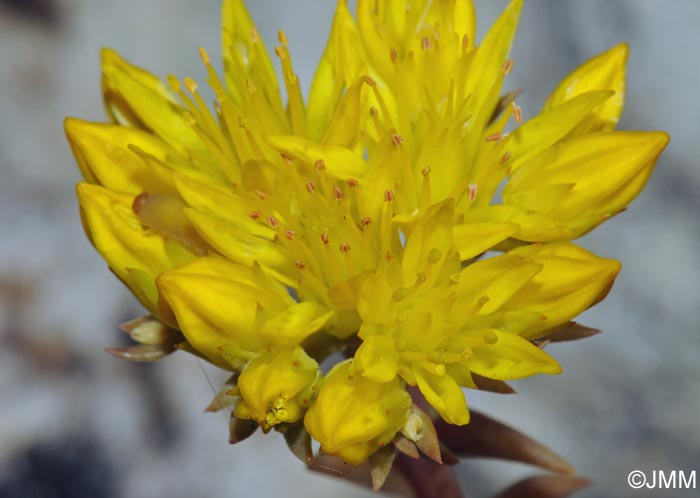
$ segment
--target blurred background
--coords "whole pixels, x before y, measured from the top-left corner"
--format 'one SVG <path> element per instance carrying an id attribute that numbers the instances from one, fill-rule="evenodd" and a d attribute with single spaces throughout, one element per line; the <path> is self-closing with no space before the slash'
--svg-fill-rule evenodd
<path id="1" fill-rule="evenodd" d="M 202 413 L 222 375 L 182 353 L 152 365 L 131 364 L 111 357 L 101 349 L 127 341 L 115 325 L 142 313 L 137 304 L 105 266 L 83 236 L 73 190 L 79 176 L 63 134 L 62 121 L 66 115 L 102 121 L 98 51 L 103 46 L 112 46 L 133 62 L 164 76 L 169 73 L 205 79 L 196 49 L 201 45 L 219 54 L 219 0 L 0 0 L 0 228 L 0 445 L 0 498 L 154 498 L 245 497 L 249 496 L 366 497 L 374 495 L 345 483 L 309 473 L 287 452 L 281 436 L 254 437 L 235 447 L 227 445 L 227 416 Z M 527 0 L 512 57 L 516 63 L 505 89 L 525 88 L 519 100 L 526 117 L 534 115 L 559 79 L 579 63 L 621 41 L 630 42 L 627 105 L 621 128 L 668 130 L 673 138 L 646 190 L 630 209 L 580 241 L 585 247 L 625 265 L 610 298 L 579 320 L 606 332 L 582 343 L 552 346 L 550 350 L 562 363 L 565 373 L 558 378 L 541 377 L 515 383 L 516 397 L 469 392 L 469 404 L 523 430 L 563 455 L 596 485 L 576 496 L 695 496 L 693 491 L 632 491 L 626 484 L 630 470 L 700 471 L 700 171 L 697 136 L 700 108 L 700 70 L 698 65 L 700 2 L 693 0 Z M 296 67 L 306 90 L 323 48 L 335 2 L 328 0 L 254 0 L 248 4 L 270 48 L 280 27 L 287 31 Z M 463 482 L 472 497 L 484 497 L 535 470 L 524 466 L 473 460 L 461 465 Z M 477 0 L 481 36 L 507 2 Z"/>

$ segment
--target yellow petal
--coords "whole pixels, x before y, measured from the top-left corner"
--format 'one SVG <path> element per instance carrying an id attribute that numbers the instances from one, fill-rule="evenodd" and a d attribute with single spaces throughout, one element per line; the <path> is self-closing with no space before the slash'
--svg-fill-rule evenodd
<path id="1" fill-rule="evenodd" d="M 470 223 L 454 225 L 453 230 L 453 248 L 459 252 L 460 258 L 463 261 L 467 260 L 480 254 L 496 245 L 516 233 L 519 227 L 515 223 L 501 222 L 486 222 L 484 223 Z"/>
<path id="2" fill-rule="evenodd" d="M 363 90 L 368 82 L 366 77 L 361 77 L 350 86 L 339 101 L 332 118 L 323 136 L 322 143 L 329 145 L 336 145 L 350 148 L 356 143 L 364 117 L 369 114 L 363 107 Z"/>
<path id="3" fill-rule="evenodd" d="M 668 135 L 663 132 L 631 132 L 604 132 L 589 134 L 564 142 L 538 155 L 526 163 L 512 175 L 503 192 L 504 203 L 542 214 L 554 218 L 571 229 L 575 238 L 582 235 L 606 219 L 624 209 L 642 189 L 650 176 L 658 157 L 669 141 Z M 551 196 L 541 194 L 552 185 L 574 185 L 568 194 L 552 202 Z"/>
<path id="4" fill-rule="evenodd" d="M 618 122 L 623 109 L 625 94 L 625 69 L 628 52 L 628 45 L 620 44 L 592 58 L 577 68 L 563 79 L 551 95 L 542 111 L 548 111 L 577 96 L 587 92 L 602 90 L 614 90 L 615 95 L 590 113 L 590 118 L 575 130 L 576 135 L 594 131 L 613 129 Z"/>
<path id="5" fill-rule="evenodd" d="M 180 244 L 173 240 L 148 231 L 132 209 L 133 195 L 112 192 L 100 186 L 82 183 L 77 186 L 77 193 L 81 208 L 81 213 L 92 242 L 114 272 L 136 295 L 152 313 L 159 314 L 157 304 L 154 300 L 153 282 L 158 274 L 171 269 L 192 259 L 196 256 Z"/>
<path id="6" fill-rule="evenodd" d="M 565 101 L 559 105 L 529 120 L 515 130 L 510 137 L 507 147 L 513 158 L 509 165 L 509 172 L 514 172 L 528 160 L 536 154 L 560 141 L 594 109 L 613 96 L 615 92 L 609 91 L 594 91 L 584 93 Z"/>
<path id="7" fill-rule="evenodd" d="M 334 311 L 316 302 L 307 301 L 292 305 L 288 308 L 262 325 L 260 332 L 271 344 L 280 345 L 288 345 L 299 344 L 312 334 L 320 330 L 333 316 Z"/>
<path id="8" fill-rule="evenodd" d="M 195 153 L 200 157 L 207 158 L 209 153 L 206 147 L 193 130 L 186 123 L 183 117 L 184 110 L 177 102 L 166 86 L 155 76 L 140 68 L 129 63 L 111 49 L 102 49 L 102 73 L 103 95 L 107 111 L 116 123 L 151 131 L 160 137 L 173 148 L 182 154 Z"/>
<path id="9" fill-rule="evenodd" d="M 395 348 L 394 342 L 392 338 L 381 335 L 373 335 L 364 339 L 354 356 L 356 366 L 363 376 L 377 382 L 389 382 L 395 379 L 398 371 L 399 361 L 399 355 Z"/>
<path id="10" fill-rule="evenodd" d="M 186 265 L 160 275 L 156 283 L 161 295 L 172 308 L 180 328 L 190 344 L 197 350 L 219 366 L 230 368 L 220 349 L 222 345 L 231 344 L 235 347 L 253 354 L 269 343 L 258 331 L 258 324 L 261 319 L 277 315 L 293 303 L 283 287 L 267 278 L 259 269 L 231 263 L 219 258 L 199 258 Z"/>
<path id="11" fill-rule="evenodd" d="M 270 146 L 287 155 L 300 160 L 312 166 L 318 164 L 318 161 L 323 161 L 326 171 L 334 177 L 345 180 L 352 178 L 356 179 L 362 177 L 367 167 L 365 161 L 348 148 L 334 145 L 322 145 L 296 136 L 267 136 L 266 140 Z"/>
<path id="12" fill-rule="evenodd" d="M 469 413 L 464 394 L 454 378 L 448 375 L 436 375 L 421 368 L 413 368 L 412 370 L 420 390 L 432 407 L 436 409 L 443 419 L 450 424 L 461 425 L 466 425 L 469 421 Z"/>
<path id="13" fill-rule="evenodd" d="M 318 140 L 323 136 L 330 122 L 334 110 L 343 90 L 347 88 L 360 77 L 363 73 L 367 73 L 367 59 L 359 32 L 345 0 L 339 0 L 337 6 L 328 42 L 322 58 L 319 63 L 310 89 L 307 110 L 307 122 L 310 138 Z"/>
<path id="14" fill-rule="evenodd" d="M 558 243 L 543 245 L 531 245 L 511 251 L 511 255 L 524 255 L 541 266 L 542 270 L 523 286 L 499 310 L 525 310 L 541 313 L 541 318 L 538 323 L 527 324 L 519 334 L 527 338 L 534 338 L 542 331 L 570 320 L 600 300 L 609 290 L 621 266 L 618 261 L 600 258 L 588 251 L 570 243 Z"/>
<path id="15" fill-rule="evenodd" d="M 435 281 L 452 245 L 452 225 L 454 214 L 454 202 L 451 198 L 431 207 L 418 221 L 407 238 L 406 245 L 401 264 L 404 286 L 411 287 L 417 279 L 419 273 L 426 273 L 428 282 Z"/>
<path id="16" fill-rule="evenodd" d="M 517 379 L 543 373 L 550 374 L 556 374 L 561 373 L 561 367 L 552 357 L 526 339 L 517 335 L 503 332 L 496 330 L 491 330 L 497 339 L 494 343 L 473 348 L 473 355 L 467 362 L 468 368 L 475 373 L 493 379 L 502 380 Z"/>
<path id="17" fill-rule="evenodd" d="M 454 317 L 458 324 L 475 314 L 488 314 L 498 310 L 507 302 L 536 275 L 541 271 L 542 265 L 527 257 L 520 255 L 506 254 L 470 264 L 460 272 L 458 281 L 457 294 L 458 311 Z"/>
<path id="18" fill-rule="evenodd" d="M 562 222 L 552 217 L 515 205 L 492 205 L 484 207 L 471 209 L 465 213 L 464 223 L 505 222 L 514 224 L 519 227 L 512 237 L 516 239 L 531 242 L 538 242 L 568 239 L 572 237 L 572 231 Z"/>

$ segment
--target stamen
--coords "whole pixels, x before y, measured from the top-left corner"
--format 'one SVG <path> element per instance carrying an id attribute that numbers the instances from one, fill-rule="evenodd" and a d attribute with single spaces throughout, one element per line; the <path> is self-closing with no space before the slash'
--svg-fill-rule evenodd
<path id="1" fill-rule="evenodd" d="M 502 69 L 505 75 L 508 75 L 512 70 L 513 66 L 513 62 L 511 59 L 507 59 L 504 63 L 502 67 Z"/>
<path id="2" fill-rule="evenodd" d="M 511 159 L 512 155 L 510 152 L 506 152 L 502 157 L 500 161 L 500 165 L 504 165 L 506 163 Z"/>
<path id="3" fill-rule="evenodd" d="M 311 181 L 310 181 L 306 183 L 306 188 L 309 193 L 314 193 L 315 190 L 315 186 L 313 182 Z"/>
<path id="4" fill-rule="evenodd" d="M 425 177 L 429 176 L 429 175 L 431 172 L 431 168 L 432 167 L 428 166 L 424 168 L 423 167 L 421 174 Z"/>
<path id="5" fill-rule="evenodd" d="M 369 217 L 365 217 L 361 219 L 360 224 L 362 227 L 366 227 L 370 225 L 372 222 L 371 218 Z"/>
<path id="6" fill-rule="evenodd" d="M 376 118 L 377 117 L 379 113 L 378 109 L 374 106 L 371 106 L 369 111 L 371 116 L 374 118 Z"/>
<path id="7" fill-rule="evenodd" d="M 324 160 L 322 159 L 318 159 L 314 164 L 316 171 L 321 172 L 319 171 L 323 171 L 326 169 L 326 165 Z"/>
<path id="8" fill-rule="evenodd" d="M 260 190 L 256 190 L 255 192 L 258 197 L 262 200 L 267 200 L 269 197 L 270 196 L 266 193 Z"/>
<path id="9" fill-rule="evenodd" d="M 377 86 L 377 84 L 375 80 L 368 75 L 364 75 L 363 77 L 365 82 L 366 83 L 373 88 Z"/>
<path id="10" fill-rule="evenodd" d="M 429 37 L 428 36 L 424 36 L 421 40 L 421 46 L 422 50 L 426 51 L 430 49 L 432 45 Z"/>
<path id="11" fill-rule="evenodd" d="M 293 158 L 290 156 L 284 153 L 282 153 L 280 154 L 283 160 L 287 165 L 291 165 L 293 161 Z"/>
<path id="12" fill-rule="evenodd" d="M 199 54 L 201 59 L 205 65 L 211 64 L 210 63 L 210 58 L 207 51 L 203 47 L 199 47 Z"/>
<path id="13" fill-rule="evenodd" d="M 191 94 L 195 94 L 197 91 L 198 87 L 195 81 L 189 77 L 185 77 L 183 80 L 184 84 L 186 88 Z"/>
<path id="14" fill-rule="evenodd" d="M 465 51 L 467 51 L 469 47 L 470 41 L 469 36 L 466 34 L 464 34 L 462 38 L 462 49 Z"/>
<path id="15" fill-rule="evenodd" d="M 467 187 L 467 192 L 468 198 L 470 201 L 474 201 L 477 195 L 478 191 L 478 186 L 475 184 L 469 184 Z"/>
<path id="16" fill-rule="evenodd" d="M 402 145 L 404 141 L 403 137 L 397 134 L 393 134 L 391 139 L 393 144 L 398 147 Z"/>
<path id="17" fill-rule="evenodd" d="M 390 51 L 390 57 L 392 62 L 395 63 L 397 62 L 398 58 L 398 53 L 396 49 L 394 48 L 393 47 Z"/>
<path id="18" fill-rule="evenodd" d="M 306 266 L 301 260 L 296 260 L 295 263 L 295 265 L 298 269 L 303 270 L 307 267 Z"/>
<path id="19" fill-rule="evenodd" d="M 291 230 L 286 230 L 285 232 L 285 236 L 289 241 L 295 240 L 296 236 L 296 235 L 295 231 Z"/>
<path id="20" fill-rule="evenodd" d="M 343 191 L 340 188 L 336 187 L 334 189 L 334 197 L 337 201 L 341 201 L 344 197 Z"/>
<path id="21" fill-rule="evenodd" d="M 518 124 L 522 123 L 523 116 L 522 114 L 522 110 L 520 106 L 516 104 L 513 104 L 513 115 L 514 119 Z"/>
<path id="22" fill-rule="evenodd" d="M 278 41 L 285 47 L 289 46 L 288 45 L 288 40 L 286 34 L 283 30 L 279 30 L 278 33 Z"/>
<path id="23" fill-rule="evenodd" d="M 497 132 L 492 134 L 485 137 L 485 141 L 488 142 L 495 142 L 500 141 L 503 137 L 501 132 Z"/>
<path id="24" fill-rule="evenodd" d="M 395 194 L 390 190 L 386 190 L 384 194 L 384 199 L 386 202 L 390 202 L 394 201 L 395 197 Z"/>
<path id="25" fill-rule="evenodd" d="M 347 254 L 351 249 L 350 245 L 348 243 L 344 242 L 339 246 L 339 250 L 343 253 Z"/>
<path id="26" fill-rule="evenodd" d="M 252 219 L 257 220 L 262 216 L 262 212 L 258 211 L 254 211 L 249 214 L 249 215 Z"/>
<path id="27" fill-rule="evenodd" d="M 268 223 L 272 228 L 276 228 L 279 226 L 279 222 L 273 215 L 269 215 L 267 218 Z"/>
<path id="28" fill-rule="evenodd" d="M 352 188 L 358 187 L 360 185 L 358 180 L 354 179 L 355 178 L 351 178 L 347 180 L 347 185 Z"/>
<path id="29" fill-rule="evenodd" d="M 329 243 L 329 238 L 328 234 L 324 232 L 324 233 L 321 234 L 321 239 L 324 245 L 328 245 Z"/>

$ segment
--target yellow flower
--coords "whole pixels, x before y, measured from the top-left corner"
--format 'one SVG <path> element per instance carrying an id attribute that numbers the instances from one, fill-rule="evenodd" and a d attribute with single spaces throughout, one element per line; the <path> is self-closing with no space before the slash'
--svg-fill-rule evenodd
<path id="1" fill-rule="evenodd" d="M 427 401 L 450 423 L 466 424 L 470 417 L 461 387 L 476 387 L 472 374 L 500 380 L 561 371 L 557 362 L 532 343 L 604 298 L 620 268 L 617 262 L 597 257 L 569 242 L 626 208 L 646 183 L 669 137 L 663 132 L 614 131 L 624 103 L 626 45 L 616 46 L 583 64 L 560 82 L 539 114 L 525 122 L 512 94 L 500 95 L 513 63 L 508 56 L 523 1 L 513 0 L 479 44 L 475 44 L 475 13 L 471 2 L 358 0 L 356 19 L 339 0 L 328 43 L 305 101 L 289 55 L 286 36 L 280 32 L 275 53 L 281 64 L 287 102 L 283 103 L 271 60 L 242 0 L 223 0 L 223 77 L 215 70 L 205 49 L 199 52 L 218 101 L 208 109 L 193 79 L 168 76 L 167 84 L 108 49 L 102 51 L 103 96 L 111 125 L 66 119 L 66 133 L 85 181 L 77 187 L 83 223 L 89 238 L 111 268 L 155 317 L 184 335 L 186 349 L 240 375 L 235 416 L 257 420 L 265 430 L 304 419 L 305 426 L 327 452 L 358 464 L 392 439 L 407 418 L 411 403 L 404 385 L 417 386 Z M 320 385 L 317 364 L 337 350 L 351 354 L 359 337 L 355 358 L 337 365 Z M 506 252 L 480 261 L 487 250 Z"/>
<path id="2" fill-rule="evenodd" d="M 380 447 L 389 443 L 407 420 L 411 404 L 411 398 L 396 378 L 386 383 L 375 383 L 356 374 L 350 359 L 335 366 L 328 374 L 316 400 L 305 416 L 305 425 L 310 434 L 319 441 L 323 452 L 341 457 L 348 463 L 359 464 L 363 462 Z"/>

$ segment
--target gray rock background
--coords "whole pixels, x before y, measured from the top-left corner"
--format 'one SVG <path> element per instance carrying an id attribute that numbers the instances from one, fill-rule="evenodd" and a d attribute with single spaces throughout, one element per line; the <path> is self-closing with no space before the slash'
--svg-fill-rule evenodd
<path id="1" fill-rule="evenodd" d="M 79 177 L 61 128 L 66 114 L 101 121 L 98 49 L 107 44 L 155 73 L 204 78 L 195 48 L 205 45 L 213 55 L 219 53 L 219 1 L 155 0 L 30 0 L 0 2 L 0 320 L 0 498 L 160 497 L 179 498 L 237 496 L 365 497 L 371 494 L 346 484 L 308 473 L 287 453 L 279 436 L 255 437 L 236 447 L 228 446 L 226 416 L 201 413 L 212 394 L 207 377 L 216 385 L 221 374 L 180 353 L 154 365 L 136 365 L 116 360 L 101 351 L 103 347 L 125 342 L 114 325 L 141 312 L 86 241 L 79 224 L 73 188 Z M 673 139 L 648 187 L 630 209 L 580 241 L 602 255 L 620 259 L 625 266 L 610 297 L 580 320 L 607 332 L 587 342 L 551 348 L 566 370 L 560 378 L 537 378 L 517 383 L 520 395 L 506 397 L 469 392 L 470 404 L 527 432 L 559 451 L 597 484 L 579 497 L 696 496 L 693 491 L 630 491 L 626 474 L 635 469 L 700 471 L 700 264 L 700 172 L 697 137 L 700 102 L 698 61 L 700 2 L 689 0 L 527 0 L 513 56 L 516 65 L 507 86 L 526 88 L 520 102 L 527 117 L 534 114 L 556 82 L 577 64 L 623 39 L 631 43 L 627 105 L 621 128 L 669 130 Z M 249 5 L 270 47 L 280 26 L 287 31 L 296 66 L 306 89 L 324 44 L 335 3 L 329 0 L 254 0 Z M 515 478 L 533 473 L 529 467 L 475 460 L 462 466 L 465 483 L 476 497 L 486 496 Z M 481 34 L 506 2 L 478 1 Z"/>

